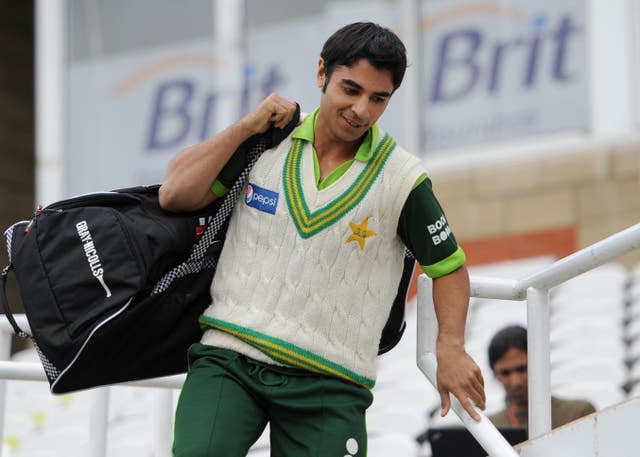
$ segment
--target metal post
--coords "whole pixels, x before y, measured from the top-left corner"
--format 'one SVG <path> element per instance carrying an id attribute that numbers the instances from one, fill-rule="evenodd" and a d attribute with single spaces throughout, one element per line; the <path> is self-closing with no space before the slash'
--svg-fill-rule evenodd
<path id="1" fill-rule="evenodd" d="M 404 32 L 402 37 L 407 50 L 408 67 L 404 79 L 404 84 L 406 107 L 406 133 L 408 150 L 419 157 L 423 155 L 421 144 L 422 116 L 423 110 L 422 83 L 422 62 L 420 24 L 421 20 L 420 0 L 402 0 L 402 6 L 403 28 Z"/>
<path id="2" fill-rule="evenodd" d="M 173 390 L 169 389 L 162 389 L 155 392 L 156 399 L 154 403 L 153 420 L 153 439 L 155 451 L 154 452 L 154 457 L 170 457 L 171 453 L 173 430 Z"/>
<path id="3" fill-rule="evenodd" d="M 215 114 L 215 131 L 220 131 L 236 121 L 241 115 L 240 101 L 245 67 L 245 58 L 243 44 L 244 3 L 236 0 L 214 0 L 214 56 L 218 64 L 213 77 L 218 89 L 225 93 L 225 97 L 221 97 L 218 101 L 217 110 Z"/>
<path id="4" fill-rule="evenodd" d="M 36 0 L 36 44 L 35 48 L 36 60 L 36 166 L 35 174 L 36 184 L 36 202 L 43 205 L 62 199 L 66 191 L 65 178 L 66 123 L 67 54 L 66 25 L 67 0 Z"/>
<path id="5" fill-rule="evenodd" d="M 527 335 L 528 351 L 528 431 L 530 439 L 551 431 L 550 356 L 550 328 L 549 295 L 548 290 L 539 289 L 531 287 L 527 289 L 527 315 L 528 331 Z"/>
<path id="6" fill-rule="evenodd" d="M 93 392 L 89 431 L 89 457 L 105 457 L 107 448 L 108 411 L 109 397 L 109 387 L 95 389 Z"/>

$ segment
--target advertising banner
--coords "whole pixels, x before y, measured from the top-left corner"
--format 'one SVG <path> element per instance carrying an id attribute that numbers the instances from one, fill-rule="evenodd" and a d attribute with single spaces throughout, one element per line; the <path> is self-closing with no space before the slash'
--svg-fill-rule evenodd
<path id="1" fill-rule="evenodd" d="M 583 0 L 539 0 L 534 2 L 525 0 L 506 1 L 424 1 L 421 28 L 423 33 L 425 112 L 422 139 L 427 151 L 450 147 L 471 145 L 565 130 L 584 130 L 588 128 L 588 79 L 586 61 L 585 5 Z"/>
<path id="2" fill-rule="evenodd" d="M 314 81 L 322 42 L 339 27 L 362 16 L 363 4 L 356 8 L 351 2 L 329 2 L 325 14 L 292 19 L 281 20 L 251 27 L 247 33 L 245 55 L 216 55 L 214 39 L 210 37 L 72 63 L 69 69 L 69 102 L 67 171 L 68 195 L 161 182 L 170 158 L 182 149 L 206 139 L 240 117 L 271 91 L 300 102 L 303 111 L 310 112 L 318 105 L 321 94 Z M 585 57 L 585 8 L 582 0 L 495 1 L 428 1 L 422 3 L 422 46 L 423 128 L 420 154 L 447 153 L 447 149 L 468 146 L 566 130 L 588 129 L 588 93 Z M 382 127 L 392 133 L 400 144 L 404 144 L 406 119 L 405 92 L 401 86 L 381 120 Z M 377 2 L 366 19 L 380 22 L 402 35 L 401 16 L 393 4 Z"/>

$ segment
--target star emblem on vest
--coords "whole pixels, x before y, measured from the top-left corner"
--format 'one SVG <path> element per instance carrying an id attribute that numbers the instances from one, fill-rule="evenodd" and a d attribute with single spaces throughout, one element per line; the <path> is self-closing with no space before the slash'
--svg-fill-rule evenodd
<path id="1" fill-rule="evenodd" d="M 357 242 L 361 250 L 365 248 L 366 239 L 377 235 L 377 233 L 373 231 L 368 229 L 368 222 L 369 218 L 368 217 L 358 224 L 353 222 L 349 222 L 352 233 L 345 242 L 346 243 L 353 241 Z"/>

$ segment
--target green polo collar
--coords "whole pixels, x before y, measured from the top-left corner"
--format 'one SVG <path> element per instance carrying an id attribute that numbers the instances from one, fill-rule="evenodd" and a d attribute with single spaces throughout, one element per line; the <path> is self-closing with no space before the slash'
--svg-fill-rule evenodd
<path id="1" fill-rule="evenodd" d="M 372 156 L 380 136 L 380 128 L 376 122 L 368 131 L 365 137 L 357 151 L 354 159 L 362 162 L 368 162 Z M 315 130 L 319 108 L 304 119 L 304 121 L 292 132 L 292 137 L 304 140 L 312 144 L 313 144 L 315 134 Z"/>

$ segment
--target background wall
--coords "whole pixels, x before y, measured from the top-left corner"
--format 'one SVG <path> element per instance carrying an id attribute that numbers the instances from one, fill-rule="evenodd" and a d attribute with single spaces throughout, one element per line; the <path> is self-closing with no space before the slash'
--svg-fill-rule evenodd
<path id="1" fill-rule="evenodd" d="M 455 234 L 467 252 L 471 264 L 546 254 L 563 256 L 640 222 L 640 143 L 621 146 L 593 147 L 580 150 L 562 150 L 534 158 L 517 158 L 507 162 L 478 165 L 451 172 L 441 171 L 431 175 L 435 191 L 442 203 Z M 627 268 L 640 263 L 640 252 L 635 251 L 619 259 Z"/>
<path id="2" fill-rule="evenodd" d="M 2 232 L 16 221 L 29 219 L 33 208 L 34 192 L 34 54 L 34 5 L 32 0 L 18 1 L 1 0 L 0 4 L 2 12 L 0 16 L 0 100 L 0 228 Z M 9 295 L 10 303 L 16 303 L 18 298 L 13 282 L 9 282 Z M 0 251 L 0 265 L 3 267 L 9 263 L 3 242 Z"/>

